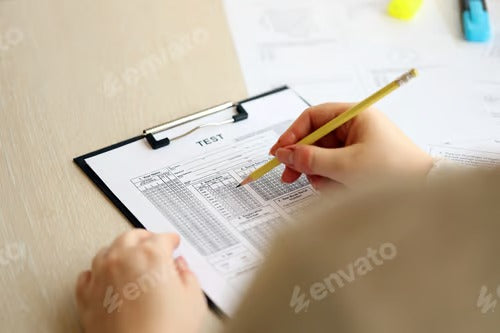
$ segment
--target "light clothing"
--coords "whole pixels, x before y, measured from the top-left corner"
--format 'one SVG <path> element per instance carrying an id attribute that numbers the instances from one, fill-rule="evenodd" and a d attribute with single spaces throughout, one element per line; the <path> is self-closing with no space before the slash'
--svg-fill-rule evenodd
<path id="1" fill-rule="evenodd" d="M 324 195 L 321 203 L 310 210 L 298 223 L 277 238 L 266 262 L 250 288 L 238 312 L 225 328 L 227 333 L 298 332 L 369 332 L 373 333 L 430 332 L 500 332 L 500 304 L 492 312 L 491 304 L 500 302 L 500 170 L 493 171 L 453 172 L 446 176 L 440 176 L 425 184 L 410 181 L 394 180 L 394 184 L 375 186 L 353 193 Z"/>

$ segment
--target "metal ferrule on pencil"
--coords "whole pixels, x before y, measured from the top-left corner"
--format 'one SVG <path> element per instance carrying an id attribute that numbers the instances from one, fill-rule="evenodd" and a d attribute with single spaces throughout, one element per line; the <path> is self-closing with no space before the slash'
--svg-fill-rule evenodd
<path id="1" fill-rule="evenodd" d="M 404 74 L 399 78 L 395 81 L 400 85 L 398 86 L 401 86 L 407 83 L 411 80 L 417 77 L 418 73 L 416 69 L 411 69 L 410 71 Z"/>

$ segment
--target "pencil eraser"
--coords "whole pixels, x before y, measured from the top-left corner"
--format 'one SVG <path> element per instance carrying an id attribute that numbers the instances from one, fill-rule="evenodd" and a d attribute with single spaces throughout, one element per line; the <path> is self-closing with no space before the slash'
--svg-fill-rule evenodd
<path id="1" fill-rule="evenodd" d="M 400 19 L 405 20 L 409 20 L 413 18 L 420 8 L 424 0 L 392 0 L 389 5 L 388 10 L 390 16 Z"/>

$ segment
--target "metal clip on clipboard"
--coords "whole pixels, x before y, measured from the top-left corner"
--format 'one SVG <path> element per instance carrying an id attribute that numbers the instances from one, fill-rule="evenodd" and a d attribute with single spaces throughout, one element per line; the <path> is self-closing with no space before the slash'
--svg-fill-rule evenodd
<path id="1" fill-rule="evenodd" d="M 201 111 L 157 126 L 144 130 L 143 134 L 152 148 L 153 149 L 158 149 L 169 145 L 171 141 L 177 140 L 190 134 L 201 128 L 212 126 L 218 126 L 230 123 L 238 122 L 248 118 L 248 114 L 241 105 L 230 102 L 226 102 L 226 103 L 207 109 Z M 159 133 L 190 122 L 227 110 L 236 106 L 236 114 L 229 119 L 218 122 L 207 123 L 196 126 L 186 132 L 172 138 L 167 137 L 159 140 L 154 137 L 155 134 Z"/>
<path id="2" fill-rule="evenodd" d="M 239 122 L 248 118 L 248 114 L 243 105 L 245 103 L 271 95 L 277 93 L 278 93 L 291 88 L 285 85 L 252 97 L 246 99 L 237 103 L 229 102 L 207 109 L 198 112 L 154 127 L 144 130 L 142 136 L 146 138 L 152 149 L 158 149 L 169 145 L 171 141 L 177 140 L 190 134 L 201 128 L 212 126 L 218 126 L 231 123 Z M 231 117 L 232 118 L 217 122 L 209 122 L 197 126 L 183 133 L 172 138 L 157 139 L 154 135 L 205 117 L 210 116 L 234 107 L 237 113 Z M 299 96 L 305 103 L 309 105 L 303 98 Z"/>

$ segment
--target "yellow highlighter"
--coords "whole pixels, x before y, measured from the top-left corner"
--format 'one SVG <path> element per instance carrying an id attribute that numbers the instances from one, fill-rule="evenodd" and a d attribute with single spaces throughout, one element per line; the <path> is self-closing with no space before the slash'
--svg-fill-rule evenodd
<path id="1" fill-rule="evenodd" d="M 409 20 L 413 18 L 420 8 L 424 0 L 392 0 L 389 5 L 388 10 L 390 16 L 400 19 L 405 20 Z"/>
<path id="2" fill-rule="evenodd" d="M 377 102 L 414 78 L 418 75 L 417 70 L 413 69 L 408 72 L 367 98 L 336 117 L 298 142 L 298 144 L 310 145 L 327 135 L 353 118 Z M 237 187 L 247 184 L 260 178 L 282 163 L 276 158 L 274 158 L 254 171 L 245 179 L 240 183 Z"/>

